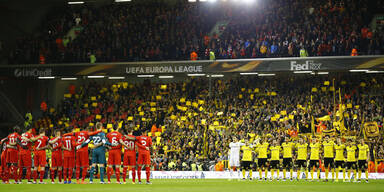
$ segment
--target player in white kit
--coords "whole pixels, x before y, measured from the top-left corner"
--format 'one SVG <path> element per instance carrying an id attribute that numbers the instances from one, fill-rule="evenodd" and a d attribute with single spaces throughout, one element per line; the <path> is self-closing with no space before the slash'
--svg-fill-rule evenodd
<path id="1" fill-rule="evenodd" d="M 232 141 L 229 145 L 230 149 L 229 154 L 229 165 L 231 166 L 230 173 L 231 179 L 233 176 L 233 172 L 236 168 L 237 169 L 238 175 L 238 179 L 240 179 L 240 169 L 238 169 L 240 166 L 240 148 L 245 144 L 238 141 L 237 137 L 233 137 Z"/>

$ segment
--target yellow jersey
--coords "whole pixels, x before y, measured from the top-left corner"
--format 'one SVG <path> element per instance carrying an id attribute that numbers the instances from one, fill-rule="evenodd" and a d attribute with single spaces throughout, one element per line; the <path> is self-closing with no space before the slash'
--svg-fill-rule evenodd
<path id="1" fill-rule="evenodd" d="M 357 147 L 354 145 L 352 146 L 348 146 L 346 147 L 347 153 L 347 162 L 355 162 L 356 160 L 356 151 Z"/>
<path id="2" fill-rule="evenodd" d="M 334 158 L 334 149 L 335 143 L 333 141 L 329 141 L 329 142 L 324 141 L 323 143 L 324 153 L 324 158 Z"/>
<path id="3" fill-rule="evenodd" d="M 252 153 L 252 148 L 249 146 L 244 145 L 244 146 L 241 147 L 241 149 L 243 152 L 242 161 L 252 161 L 253 158 Z"/>
<path id="4" fill-rule="evenodd" d="M 345 161 L 344 151 L 345 149 L 345 145 L 343 144 L 339 145 L 335 145 L 336 156 L 335 157 L 335 161 Z"/>
<path id="5" fill-rule="evenodd" d="M 296 145 L 297 151 L 297 160 L 307 160 L 307 154 L 308 144 L 306 143 L 302 144 L 298 144 Z"/>
<path id="6" fill-rule="evenodd" d="M 279 146 L 272 146 L 270 147 L 271 155 L 271 159 L 269 160 L 279 160 L 280 158 L 280 151 L 281 147 Z"/>
<path id="7" fill-rule="evenodd" d="M 363 145 L 359 144 L 358 147 L 358 160 L 367 160 L 368 158 L 367 153 L 368 155 L 369 150 L 369 146 L 366 144 Z"/>
<path id="8" fill-rule="evenodd" d="M 283 150 L 283 158 L 292 158 L 292 150 L 295 144 L 291 142 L 285 142 L 282 144 Z"/>
<path id="9" fill-rule="evenodd" d="M 269 143 L 265 142 L 261 144 L 258 144 L 256 147 L 256 149 L 258 154 L 258 158 L 267 158 L 268 153 L 267 153 L 268 151 Z"/>
<path id="10" fill-rule="evenodd" d="M 320 143 L 311 143 L 310 146 L 311 150 L 309 151 L 311 152 L 310 156 L 310 160 L 319 160 L 320 147 Z"/>

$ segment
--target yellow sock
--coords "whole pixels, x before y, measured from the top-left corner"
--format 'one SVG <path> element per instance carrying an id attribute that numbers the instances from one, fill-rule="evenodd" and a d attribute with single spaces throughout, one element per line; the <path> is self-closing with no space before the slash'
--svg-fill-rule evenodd
<path id="1" fill-rule="evenodd" d="M 297 179 L 301 179 L 300 178 L 301 169 L 298 169 L 297 172 Z"/>
<path id="2" fill-rule="evenodd" d="M 259 177 L 261 180 L 262 176 L 262 169 L 259 169 Z"/>
<path id="3" fill-rule="evenodd" d="M 314 173 L 313 168 L 311 168 L 311 178 L 313 181 L 313 175 Z"/>
<path id="4" fill-rule="evenodd" d="M 336 169 L 332 168 L 332 179 L 335 179 L 335 170 Z"/>
<path id="5" fill-rule="evenodd" d="M 348 179 L 350 179 L 350 176 L 352 171 L 353 170 L 349 169 L 348 174 Z"/>
<path id="6" fill-rule="evenodd" d="M 305 172 L 305 176 L 307 180 L 309 177 L 308 173 L 308 169 L 306 167 Z"/>
<path id="7" fill-rule="evenodd" d="M 360 181 L 362 172 L 361 170 L 358 170 L 358 178 Z"/>
<path id="8" fill-rule="evenodd" d="M 325 170 L 325 175 L 326 179 L 328 179 L 329 169 L 327 167 Z"/>
<path id="9" fill-rule="evenodd" d="M 244 168 L 242 171 L 243 178 L 245 178 L 245 177 L 246 172 Z"/>
<path id="10" fill-rule="evenodd" d="M 365 170 L 365 174 L 366 180 L 368 180 L 369 174 L 368 170 Z"/>
<path id="11" fill-rule="evenodd" d="M 286 180 L 286 169 L 283 169 L 283 175 Z"/>
<path id="12" fill-rule="evenodd" d="M 339 174 L 340 168 L 341 167 L 337 168 L 336 173 L 336 181 L 338 181 L 339 176 L 338 178 Z"/>
<path id="13" fill-rule="evenodd" d="M 343 172 L 343 180 L 345 180 L 346 174 L 346 169 L 344 167 Z"/>
<path id="14" fill-rule="evenodd" d="M 357 179 L 356 171 L 357 173 L 356 169 L 353 170 L 354 176 L 354 180 L 358 180 Z"/>
<path id="15" fill-rule="evenodd" d="M 271 179 L 274 179 L 274 171 L 276 170 L 272 169 L 271 170 Z"/>
<path id="16" fill-rule="evenodd" d="M 317 171 L 317 178 L 320 179 L 320 168 L 318 168 Z"/>
<path id="17" fill-rule="evenodd" d="M 290 169 L 290 178 L 293 179 L 293 169 Z"/>
<path id="18" fill-rule="evenodd" d="M 253 169 L 249 170 L 249 177 L 252 178 L 252 170 Z"/>
<path id="19" fill-rule="evenodd" d="M 279 179 L 279 177 L 280 169 L 277 169 L 277 179 Z"/>
<path id="20" fill-rule="evenodd" d="M 268 174 L 268 170 L 266 168 L 264 172 L 265 172 L 265 179 L 267 179 Z"/>

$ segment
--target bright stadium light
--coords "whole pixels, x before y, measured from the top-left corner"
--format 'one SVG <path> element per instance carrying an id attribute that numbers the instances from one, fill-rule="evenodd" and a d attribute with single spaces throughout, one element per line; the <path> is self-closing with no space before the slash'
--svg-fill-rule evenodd
<path id="1" fill-rule="evenodd" d="M 220 77 L 224 77 L 224 75 L 222 74 L 215 74 L 213 75 L 207 75 L 207 77 L 213 77 L 217 78 Z"/>
<path id="2" fill-rule="evenodd" d="M 106 76 L 86 76 L 90 79 L 97 79 L 104 78 Z"/>
<path id="3" fill-rule="evenodd" d="M 196 0 L 188 0 L 188 2 L 192 2 L 190 3 L 195 2 L 196 2 Z"/>
<path id="4" fill-rule="evenodd" d="M 384 71 L 366 71 L 366 73 L 384 73 Z"/>
<path id="5" fill-rule="evenodd" d="M 309 74 L 314 72 L 312 71 L 294 71 L 295 74 L 305 74 L 309 73 Z"/>
<path id="6" fill-rule="evenodd" d="M 240 75 L 257 75 L 259 73 L 255 72 L 249 72 L 245 73 L 240 73 Z"/>
<path id="7" fill-rule="evenodd" d="M 207 74 L 187 74 L 187 76 L 193 77 L 198 76 L 205 76 Z"/>
<path id="8" fill-rule="evenodd" d="M 132 0 L 115 0 L 116 3 L 123 2 L 130 2 Z"/>
<path id="9" fill-rule="evenodd" d="M 65 78 L 61 78 L 61 80 L 77 80 L 77 78 L 75 77 L 69 77 Z"/>
<path id="10" fill-rule="evenodd" d="M 244 3 L 251 4 L 255 2 L 255 0 L 242 0 Z"/>
<path id="11" fill-rule="evenodd" d="M 271 73 L 266 73 L 262 74 L 258 74 L 258 76 L 275 76 L 277 74 Z"/>
<path id="12" fill-rule="evenodd" d="M 353 70 L 349 70 L 349 72 L 366 72 L 369 70 L 365 69 L 351 69 Z"/>
<path id="13" fill-rule="evenodd" d="M 330 73 L 328 72 L 319 72 L 316 74 L 321 75 L 328 75 Z"/>
<path id="14" fill-rule="evenodd" d="M 125 79 L 125 77 L 108 77 L 108 79 L 113 80 L 118 80 Z"/>
<path id="15" fill-rule="evenodd" d="M 68 4 L 70 5 L 83 4 L 84 4 L 84 1 L 69 1 Z"/>
<path id="16" fill-rule="evenodd" d="M 55 77 L 51 76 L 46 76 L 42 77 L 38 77 L 38 79 L 55 79 Z"/>
<path id="17" fill-rule="evenodd" d="M 201 2 L 206 2 L 208 0 L 198 0 Z"/>
<path id="18" fill-rule="evenodd" d="M 163 79 L 174 78 L 174 76 L 170 75 L 168 76 L 159 76 L 160 79 Z"/>
<path id="19" fill-rule="evenodd" d="M 151 78 L 155 76 L 153 75 L 137 75 L 137 77 L 142 78 Z"/>

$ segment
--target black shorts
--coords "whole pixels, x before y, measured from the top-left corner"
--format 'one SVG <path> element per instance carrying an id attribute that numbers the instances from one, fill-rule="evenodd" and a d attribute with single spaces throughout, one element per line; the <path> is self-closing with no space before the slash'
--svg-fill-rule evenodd
<path id="1" fill-rule="evenodd" d="M 345 168 L 345 162 L 344 161 L 340 161 L 336 160 L 335 163 L 335 167 L 338 168 L 338 167 Z"/>
<path id="2" fill-rule="evenodd" d="M 346 168 L 349 169 L 356 169 L 356 162 L 347 162 L 346 164 Z"/>
<path id="3" fill-rule="evenodd" d="M 366 160 L 358 160 L 358 168 L 360 169 L 364 169 L 368 168 L 368 164 Z"/>
<path id="4" fill-rule="evenodd" d="M 283 167 L 286 168 L 291 168 L 292 166 L 292 158 L 283 158 Z"/>
<path id="5" fill-rule="evenodd" d="M 251 161 L 241 161 L 241 168 L 244 169 L 250 169 L 252 166 L 253 162 Z"/>
<path id="6" fill-rule="evenodd" d="M 275 169 L 279 169 L 280 165 L 279 167 L 280 161 L 278 160 L 271 160 L 270 163 L 270 168 Z"/>
<path id="7" fill-rule="evenodd" d="M 296 160 L 296 164 L 298 168 L 302 167 L 306 167 L 306 160 Z"/>
<path id="8" fill-rule="evenodd" d="M 319 160 L 310 160 L 309 167 L 311 169 L 314 167 L 319 168 Z"/>
<path id="9" fill-rule="evenodd" d="M 259 158 L 258 161 L 258 166 L 259 168 L 264 167 L 268 166 L 266 165 L 267 163 L 267 158 Z"/>
<path id="10" fill-rule="evenodd" d="M 327 167 L 333 168 L 334 158 L 324 158 L 324 166 Z"/>

